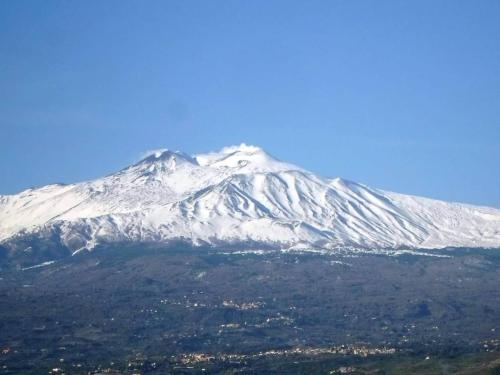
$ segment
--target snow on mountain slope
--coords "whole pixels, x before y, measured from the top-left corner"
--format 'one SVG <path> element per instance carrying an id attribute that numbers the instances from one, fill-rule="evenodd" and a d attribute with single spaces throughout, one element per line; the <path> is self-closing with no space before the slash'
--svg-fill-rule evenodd
<path id="1" fill-rule="evenodd" d="M 296 166 L 276 160 L 260 148 L 244 145 L 223 148 L 220 152 L 190 156 L 183 153 L 165 150 L 154 153 L 135 164 L 103 178 L 71 185 L 50 185 L 36 189 L 29 189 L 15 195 L 0 196 L 0 241 L 5 244 L 27 236 L 54 236 L 65 246 L 74 252 L 84 249 L 93 249 L 97 244 L 122 241 L 149 242 L 189 241 L 194 244 L 262 244 L 276 247 L 331 248 L 346 246 L 377 248 L 417 247 L 422 248 L 440 248 L 449 246 L 488 247 L 500 247 L 500 210 L 403 195 L 370 188 L 360 184 L 340 179 L 324 179 Z"/>

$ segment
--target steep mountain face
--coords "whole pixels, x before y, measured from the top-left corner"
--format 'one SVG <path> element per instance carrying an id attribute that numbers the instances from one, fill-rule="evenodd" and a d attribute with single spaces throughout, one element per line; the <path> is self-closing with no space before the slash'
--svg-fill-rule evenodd
<path id="1" fill-rule="evenodd" d="M 223 149 L 219 152 L 192 156 L 167 150 L 157 152 L 118 172 L 100 179 L 71 185 L 50 185 L 40 188 L 26 190 L 16 195 L 0 196 L 0 243 L 5 247 L 35 239 L 57 244 L 73 253 L 103 244 L 117 242 L 153 242 L 164 243 L 180 240 L 196 245 L 245 245 L 249 247 L 269 246 L 279 248 L 316 248 L 329 249 L 346 246 L 374 248 L 396 248 L 401 247 L 440 248 L 449 246 L 486 247 L 500 247 L 500 210 L 446 202 L 388 192 L 340 179 L 324 179 L 293 165 L 278 161 L 258 147 L 242 145 Z"/>

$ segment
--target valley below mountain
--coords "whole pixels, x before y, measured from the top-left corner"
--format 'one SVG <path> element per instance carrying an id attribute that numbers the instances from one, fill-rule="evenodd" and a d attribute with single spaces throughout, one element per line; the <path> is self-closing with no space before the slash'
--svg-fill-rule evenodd
<path id="1" fill-rule="evenodd" d="M 500 296 L 498 286 L 500 278 L 500 249 L 451 249 L 432 252 L 422 250 L 390 256 L 347 252 L 343 254 L 269 250 L 261 252 L 231 251 L 224 249 L 179 247 L 175 248 L 119 246 L 94 251 L 22 268 L 3 268 L 0 272 L 0 350 L 0 371 L 5 374 L 102 374 L 179 374 L 202 373 L 233 374 L 237 373 L 398 374 L 492 374 L 498 372 L 500 363 Z"/>

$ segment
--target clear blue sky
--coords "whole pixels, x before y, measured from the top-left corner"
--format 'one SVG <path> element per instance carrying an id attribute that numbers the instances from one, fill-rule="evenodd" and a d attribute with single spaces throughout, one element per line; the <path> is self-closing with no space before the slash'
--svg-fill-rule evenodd
<path id="1" fill-rule="evenodd" d="M 242 142 L 259 145 L 275 156 L 328 177 L 338 176 L 399 192 L 500 207 L 500 0 L 444 1 L 212 1 L 15 1 L 0 1 L 0 194 L 13 193 L 28 187 L 55 182 L 72 182 L 98 177 L 130 164 L 145 150 L 163 147 L 193 153 L 207 151 Z"/>

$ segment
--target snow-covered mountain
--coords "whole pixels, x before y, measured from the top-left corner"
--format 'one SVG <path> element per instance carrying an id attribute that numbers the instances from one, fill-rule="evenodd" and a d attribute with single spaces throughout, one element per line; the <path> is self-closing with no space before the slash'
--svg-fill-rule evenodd
<path id="1" fill-rule="evenodd" d="M 224 245 L 269 246 L 283 248 L 334 248 L 348 246 L 375 248 L 413 247 L 417 248 L 468 247 L 500 247 L 500 209 L 446 202 L 383 191 L 338 178 L 326 179 L 293 165 L 277 160 L 259 148 L 242 144 L 213 153 L 190 156 L 180 152 L 159 151 L 118 172 L 97 180 L 67 185 L 51 185 L 23 191 L 15 195 L 0 196 L 0 242 L 5 246 L 25 238 L 42 238 L 57 242 L 74 253 L 101 244 L 120 242 L 167 243 L 177 239 L 197 245 Z"/>

